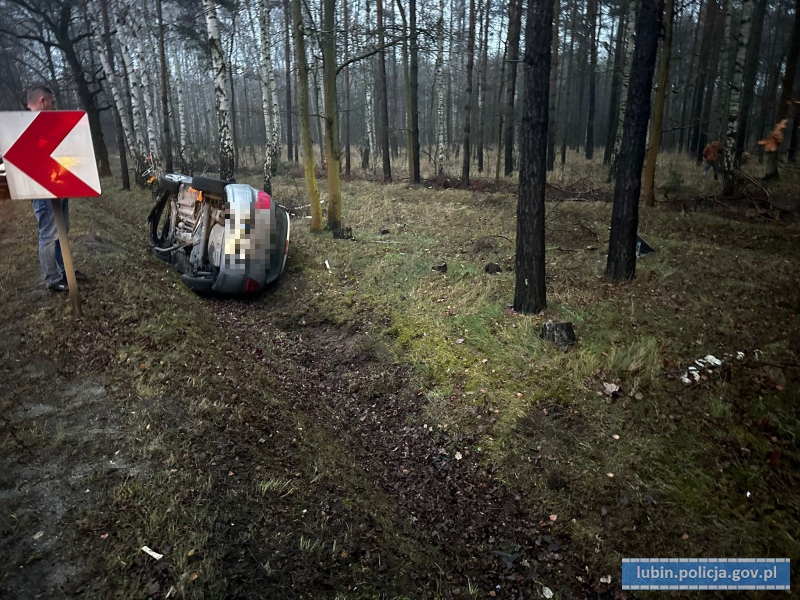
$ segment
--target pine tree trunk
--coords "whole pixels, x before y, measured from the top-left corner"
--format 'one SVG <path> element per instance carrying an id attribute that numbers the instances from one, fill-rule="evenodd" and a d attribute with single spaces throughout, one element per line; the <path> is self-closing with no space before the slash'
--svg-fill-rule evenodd
<path id="1" fill-rule="evenodd" d="M 405 12 L 402 4 L 402 0 L 397 0 L 397 7 L 400 12 L 403 30 L 402 55 L 403 72 L 405 84 L 406 116 L 406 139 L 408 162 L 408 168 L 409 182 L 414 183 L 414 149 L 413 128 L 412 105 L 412 94 L 410 78 L 409 55 L 409 28 Z"/>
<path id="2" fill-rule="evenodd" d="M 469 17 L 469 25 L 467 47 L 467 79 L 465 91 L 466 100 L 464 114 L 464 120 L 463 157 L 461 182 L 463 187 L 469 187 L 470 183 L 470 162 L 471 158 L 470 137 L 471 112 L 472 108 L 472 96 L 474 53 L 475 31 L 475 0 L 470 0 Z"/>
<path id="3" fill-rule="evenodd" d="M 208 41 L 211 53 L 218 121 L 220 176 L 222 180 L 232 180 L 235 173 L 235 160 L 231 128 L 229 90 L 230 88 L 226 64 L 224 58 L 214 0 L 203 0 L 204 11 L 207 25 Z"/>
<path id="4" fill-rule="evenodd" d="M 728 196 L 732 195 L 735 189 L 734 172 L 734 158 L 741 97 L 744 67 L 752 22 L 754 0 L 743 0 L 741 18 L 734 71 L 731 87 L 728 126 L 726 137 L 726 149 L 724 158 L 723 185 L 723 195 Z"/>
<path id="5" fill-rule="evenodd" d="M 592 161 L 594 149 L 594 128 L 596 93 L 597 48 L 597 0 L 589 0 L 588 13 L 589 21 L 590 67 L 588 86 L 588 110 L 585 143 L 585 158 Z"/>
<path id="6" fill-rule="evenodd" d="M 636 239 L 638 224 L 638 207 L 641 184 L 641 177 L 646 147 L 647 126 L 650 114 L 650 104 L 653 78 L 662 19 L 663 5 L 660 0 L 642 0 L 636 20 L 636 34 L 635 49 L 629 68 L 629 83 L 622 143 L 618 163 L 617 181 L 614 196 L 606 276 L 613 281 L 630 280 L 635 276 L 636 256 Z"/>
<path id="7" fill-rule="evenodd" d="M 622 59 L 624 47 L 623 42 L 624 41 L 623 32 L 625 17 L 624 18 L 625 11 L 621 10 L 617 26 L 614 55 L 614 66 L 613 70 L 610 94 L 608 118 L 608 127 L 604 155 L 604 164 L 609 164 L 611 160 L 617 133 L 618 123 L 617 117 L 619 108 L 619 91 L 622 67 Z M 634 0 L 626 0 L 626 8 L 628 3 Z"/>
<path id="8" fill-rule="evenodd" d="M 636 18 L 638 5 L 636 0 L 629 0 L 628 4 L 627 25 L 627 32 L 625 44 L 625 61 L 622 67 L 622 74 L 620 82 L 620 100 L 619 111 L 617 119 L 616 138 L 610 164 L 610 169 L 608 179 L 609 184 L 615 178 L 618 170 L 617 162 L 621 147 L 624 130 L 628 98 L 628 89 L 631 75 L 636 36 Z"/>
<path id="9" fill-rule="evenodd" d="M 795 5 L 795 10 L 794 21 L 791 40 L 782 85 L 782 89 L 778 106 L 776 122 L 781 122 L 789 113 L 789 107 L 791 100 L 791 95 L 794 85 L 795 74 L 797 69 L 798 57 L 800 57 L 800 0 L 796 0 Z M 777 152 L 766 152 L 766 170 L 764 179 L 775 179 L 779 178 L 779 174 L 777 164 Z"/>
<path id="10" fill-rule="evenodd" d="M 643 202 L 648 206 L 655 206 L 654 182 L 657 158 L 660 149 L 666 93 L 669 82 L 669 74 L 671 55 L 674 4 L 673 0 L 665 0 L 664 31 L 661 47 L 661 55 L 658 82 L 650 131 L 650 147 L 647 153 L 644 180 Z"/>
<path id="11" fill-rule="evenodd" d="M 505 166 L 504 174 L 510 176 L 514 170 L 514 143 L 515 121 L 514 107 L 516 87 L 517 67 L 519 56 L 519 49 L 522 7 L 522 0 L 509 0 L 508 60 L 509 74 L 507 81 L 504 142 Z"/>
<path id="12" fill-rule="evenodd" d="M 549 110 L 549 90 L 553 28 L 553 0 L 529 0 L 526 27 L 524 66 L 525 74 L 524 80 L 523 123 L 521 134 L 519 193 L 517 216 L 516 264 L 514 310 L 523 313 L 540 313 L 546 306 L 545 267 L 545 206 L 546 168 Z"/>
<path id="13" fill-rule="evenodd" d="M 551 63 L 549 77 L 548 131 L 547 158 L 546 166 L 548 171 L 554 170 L 555 154 L 557 103 L 557 83 L 559 48 L 559 36 L 560 0 L 555 0 L 554 11 L 553 26 L 551 36 Z"/>
<path id="14" fill-rule="evenodd" d="M 302 143 L 305 180 L 311 208 L 311 218 L 310 231 L 318 231 L 322 230 L 322 215 L 320 198 L 315 175 L 315 163 L 313 145 L 311 133 L 311 119 L 309 105 L 309 70 L 306 57 L 305 40 L 305 30 L 302 17 L 301 0 L 292 0 L 293 28 L 295 51 L 295 61 L 298 71 L 297 82 L 298 100 L 300 116 L 301 139 Z"/>

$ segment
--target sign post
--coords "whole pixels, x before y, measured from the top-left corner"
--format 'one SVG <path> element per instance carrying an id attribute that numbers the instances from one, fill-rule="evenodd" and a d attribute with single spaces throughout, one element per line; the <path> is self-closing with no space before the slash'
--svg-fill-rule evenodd
<path id="1" fill-rule="evenodd" d="M 79 293 L 68 242 L 66 224 L 63 217 L 61 198 L 99 196 L 101 192 L 88 118 L 84 111 L 27 111 L 23 112 L 4 112 L 0 121 L 0 152 L 3 156 L 11 199 L 39 199 L 52 198 L 53 207 L 70 295 L 76 315 L 82 316 Z"/>

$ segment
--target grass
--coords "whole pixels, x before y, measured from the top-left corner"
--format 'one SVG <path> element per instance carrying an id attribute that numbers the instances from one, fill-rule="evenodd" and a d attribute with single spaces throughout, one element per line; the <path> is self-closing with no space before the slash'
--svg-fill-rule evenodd
<path id="1" fill-rule="evenodd" d="M 640 261 L 634 281 L 613 285 L 603 278 L 612 192 L 600 162 L 587 163 L 570 152 L 566 166 L 551 173 L 546 227 L 548 308 L 539 316 L 513 313 L 516 198 L 503 189 L 442 190 L 356 180 L 343 183 L 343 222 L 354 230 L 355 241 L 333 241 L 328 234 L 310 234 L 305 220 L 295 220 L 285 287 L 254 300 L 253 307 L 288 311 L 286 330 L 276 337 L 230 330 L 239 302 L 214 304 L 219 320 L 208 319 L 208 305 L 181 285 L 178 275 L 148 255 L 146 217 L 152 201 L 146 192 L 120 193 L 107 181 L 102 206 L 73 201 L 71 240 L 98 235 L 109 242 L 108 251 L 79 253 L 79 265 L 96 276 L 92 292 L 84 297 L 84 321 L 74 320 L 68 303 L 47 301 L 32 312 L 21 278 L 35 274 L 35 225 L 23 206 L 12 207 L 20 222 L 4 225 L 20 244 L 1 243 L 0 298 L 45 354 L 74 379 L 101 374 L 119 412 L 128 456 L 149 475 L 116 481 L 106 506 L 85 508 L 87 538 L 109 531 L 107 561 L 96 566 L 115 595 L 137 597 L 164 574 L 151 563 L 142 564 L 140 547 L 169 548 L 169 579 L 185 597 L 218 597 L 236 588 L 221 565 L 255 564 L 262 586 L 274 585 L 297 559 L 331 569 L 324 581 L 306 573 L 297 585 L 326 586 L 330 597 L 388 597 L 414 591 L 407 567 L 434 572 L 442 558 L 397 511 L 397 500 L 365 474 L 353 448 L 359 444 L 275 391 L 282 372 L 258 367 L 257 358 L 291 342 L 291 331 L 322 319 L 344 330 L 357 325 L 365 332 L 363 353 L 414 366 L 417 391 L 429 400 L 408 425 L 451 435 L 475 434 L 472 452 L 536 513 L 559 516 L 550 530 L 568 540 L 592 582 L 610 572 L 616 581 L 622 556 L 786 556 L 800 560 L 797 526 L 800 521 L 797 339 L 800 332 L 800 227 L 795 220 L 768 222 L 747 199 L 730 208 L 693 201 L 717 193 L 714 180 L 703 180 L 691 160 L 667 154 L 660 156 L 657 209 L 641 208 L 640 232 L 658 252 Z M 698 357 L 742 351 L 749 356 L 688 387 L 677 376 Z M 64 426 L 38 421 L 15 432 L 27 446 L 66 451 Z M 547 319 L 572 321 L 580 342 L 566 353 L 538 336 Z M 306 205 L 300 182 L 282 176 L 274 181 L 275 198 L 288 205 Z M 388 372 L 353 393 L 364 405 L 399 386 Z M 791 178 L 770 189 L 774 203 L 785 202 L 794 185 Z M 464 581 L 461 587 L 473 598 L 486 593 L 480 583 Z M 8 436 L 0 439 L 1 456 L 11 456 L 18 444 Z M 364 546 L 380 554 L 380 568 L 363 558 Z M 483 270 L 488 261 L 503 269 L 492 276 Z M 0 347 L 5 361 L 13 360 L 14 351 Z M 430 268 L 447 262 L 446 274 Z"/>

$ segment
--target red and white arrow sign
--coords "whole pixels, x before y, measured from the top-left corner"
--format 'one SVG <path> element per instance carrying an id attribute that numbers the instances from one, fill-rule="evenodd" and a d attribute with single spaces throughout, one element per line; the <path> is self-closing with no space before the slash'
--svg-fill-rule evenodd
<path id="1" fill-rule="evenodd" d="M 27 112 L 2 112 L 0 118 L 0 152 L 3 156 L 10 194 L 13 199 L 65 198 L 84 196 L 99 196 L 101 191 L 87 115 L 82 111 L 47 111 Z"/>

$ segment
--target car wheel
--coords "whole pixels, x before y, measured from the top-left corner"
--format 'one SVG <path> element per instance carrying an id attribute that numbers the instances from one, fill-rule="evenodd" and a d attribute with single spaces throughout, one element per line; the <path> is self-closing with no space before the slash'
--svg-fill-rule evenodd
<path id="1" fill-rule="evenodd" d="M 225 194 L 225 187 L 233 182 L 203 177 L 193 177 L 191 185 L 194 189 L 204 192 L 207 192 L 215 195 L 224 196 Z"/>
<path id="2" fill-rule="evenodd" d="M 180 181 L 174 179 L 161 176 L 158 181 L 158 189 L 166 191 L 171 194 L 177 194 L 179 190 L 181 183 Z"/>

